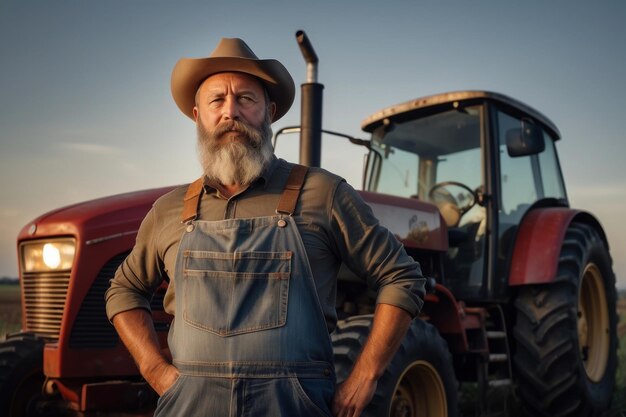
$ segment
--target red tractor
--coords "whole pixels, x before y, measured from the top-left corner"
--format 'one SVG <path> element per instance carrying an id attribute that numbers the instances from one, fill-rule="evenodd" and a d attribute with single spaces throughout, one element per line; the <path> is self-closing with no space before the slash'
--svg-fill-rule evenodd
<path id="1" fill-rule="evenodd" d="M 615 280 L 607 239 L 598 220 L 590 213 L 570 208 L 555 147 L 560 132 L 550 120 L 527 105 L 503 95 L 480 91 L 464 91 L 421 98 L 384 109 L 366 119 L 361 127 L 372 135 L 369 140 L 350 138 L 352 142 L 369 148 L 361 194 L 382 222 L 401 240 L 429 278 L 429 289 L 420 318 L 414 321 L 401 347 L 377 386 L 378 390 L 365 416 L 459 416 L 459 391 L 475 399 L 476 414 L 489 414 L 506 399 L 514 398 L 527 416 L 596 416 L 610 409 L 617 367 L 616 302 Z M 119 195 L 70 206 L 43 215 L 24 227 L 17 238 L 23 302 L 23 330 L 0 344 L 0 415 L 15 416 L 48 415 L 150 415 L 157 397 L 141 377 L 104 313 L 104 293 L 115 270 L 132 248 L 139 224 L 155 199 L 173 187 Z M 368 334 L 375 300 L 362 279 L 346 269 L 340 273 L 337 298 L 338 328 L 332 335 L 338 379 L 345 378 Z M 303 87 L 302 163 L 318 164 L 321 127 L 321 90 L 311 78 Z M 152 314 L 163 348 L 171 318 L 163 312 L 161 288 L 152 299 Z M 318 60 L 305 41 L 303 48 L 310 65 Z"/>
<path id="2" fill-rule="evenodd" d="M 487 413 L 488 397 L 500 388 L 514 385 L 523 409 L 531 416 L 578 416 L 599 415 L 610 406 L 617 366 L 616 303 L 615 279 L 606 237 L 597 219 L 585 211 L 570 209 L 554 143 L 559 139 L 559 131 L 544 115 L 515 100 L 493 92 L 467 91 L 425 97 L 382 110 L 364 121 L 361 128 L 371 133 L 370 151 L 363 184 L 364 194 L 383 223 L 392 228 L 427 276 L 434 277 L 436 282 L 422 312 L 423 323 L 416 322 L 386 375 L 388 391 L 379 398 L 380 415 L 453 415 L 457 382 L 476 382 L 479 409 Z M 348 317 L 335 336 L 339 369 L 348 368 L 354 342 L 341 340 L 348 334 L 365 335 L 368 319 Z M 369 304 L 346 298 L 359 311 Z"/>

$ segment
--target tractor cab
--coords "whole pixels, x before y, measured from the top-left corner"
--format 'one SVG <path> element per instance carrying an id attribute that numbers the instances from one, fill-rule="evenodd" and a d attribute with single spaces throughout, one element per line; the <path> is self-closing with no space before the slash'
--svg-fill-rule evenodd
<path id="1" fill-rule="evenodd" d="M 556 126 L 539 112 L 511 98 L 490 92 L 468 91 L 436 95 L 411 101 L 385 109 L 364 120 L 362 129 L 371 133 L 370 151 L 364 177 L 364 190 L 431 202 L 440 210 L 442 227 L 447 228 L 449 247 L 443 261 L 443 276 L 438 277 L 458 298 L 473 300 L 507 298 L 509 264 L 517 230 L 525 214 L 536 206 L 569 206 L 554 143 L 560 137 Z"/>

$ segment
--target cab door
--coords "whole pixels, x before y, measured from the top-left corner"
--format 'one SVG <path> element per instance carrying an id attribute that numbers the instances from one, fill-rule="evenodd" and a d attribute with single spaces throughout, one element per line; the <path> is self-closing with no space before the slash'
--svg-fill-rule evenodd
<path id="1" fill-rule="evenodd" d="M 506 294 L 508 285 L 508 272 L 517 230 L 525 215 L 533 208 L 551 206 L 568 206 L 568 202 L 555 147 L 555 141 L 537 121 L 524 114 L 515 114 L 494 106 L 494 127 L 498 174 L 494 177 L 497 194 L 495 216 L 497 220 L 497 234 L 494 249 L 495 264 L 494 269 L 493 290 L 495 294 Z"/>

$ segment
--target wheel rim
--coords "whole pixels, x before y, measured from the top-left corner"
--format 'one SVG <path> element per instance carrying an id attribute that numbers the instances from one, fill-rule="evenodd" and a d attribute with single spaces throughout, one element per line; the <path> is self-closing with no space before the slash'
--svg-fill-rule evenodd
<path id="1" fill-rule="evenodd" d="M 430 363 L 423 361 L 416 361 L 406 368 L 399 380 L 394 391 L 394 396 L 391 403 L 390 417 L 447 417 L 447 405 L 445 388 L 441 379 L 438 373 Z"/>
<path id="2" fill-rule="evenodd" d="M 579 346 L 581 356 L 587 376 L 592 382 L 599 382 L 605 373 L 608 360 L 610 340 L 608 306 L 602 274 L 597 266 L 591 262 L 584 270 L 581 288 L 579 294 L 578 328 Z"/>

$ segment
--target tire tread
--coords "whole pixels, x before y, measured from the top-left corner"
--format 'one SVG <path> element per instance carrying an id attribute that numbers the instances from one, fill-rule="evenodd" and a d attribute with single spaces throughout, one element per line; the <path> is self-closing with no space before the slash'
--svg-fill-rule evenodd
<path id="1" fill-rule="evenodd" d="M 612 269 L 612 263 L 608 249 L 595 229 L 586 224 L 574 222 L 570 225 L 563 242 L 555 282 L 551 284 L 522 287 L 514 304 L 517 314 L 517 321 L 513 334 L 516 344 L 514 363 L 517 376 L 517 388 L 525 413 L 530 416 L 568 417 L 596 415 L 609 407 L 613 388 L 616 356 L 615 318 L 615 279 Z M 588 388 L 585 372 L 578 351 L 577 314 L 578 290 L 585 266 L 590 261 L 604 263 L 598 266 L 602 271 L 613 334 L 611 338 L 607 371 L 601 383 L 600 391 L 607 391 L 598 396 L 597 392 Z"/>

